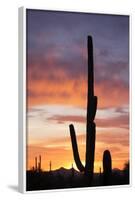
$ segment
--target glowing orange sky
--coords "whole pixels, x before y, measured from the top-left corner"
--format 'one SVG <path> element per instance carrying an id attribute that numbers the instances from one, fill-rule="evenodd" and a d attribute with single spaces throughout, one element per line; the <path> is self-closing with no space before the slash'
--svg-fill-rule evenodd
<path id="1" fill-rule="evenodd" d="M 47 143 L 43 142 L 35 145 L 31 145 L 27 147 L 28 159 L 27 168 L 30 169 L 34 166 L 34 159 L 36 155 L 38 157 L 40 154 L 42 157 L 42 169 L 45 170 L 49 170 L 49 164 L 50 160 L 52 163 L 52 169 L 56 169 L 61 167 L 62 166 L 66 168 L 71 168 L 73 162 L 73 164 L 76 169 L 76 166 L 74 162 L 71 144 L 69 136 L 66 138 L 64 138 L 53 140 Z M 125 138 L 126 139 L 122 140 L 122 132 L 118 137 L 118 134 L 115 138 L 113 133 L 108 138 L 106 134 L 102 133 L 98 134 L 97 133 L 97 138 L 95 156 L 95 172 L 99 172 L 99 170 L 100 166 L 102 170 L 102 158 L 105 147 L 111 151 L 113 168 L 116 168 L 123 169 L 123 164 L 128 160 L 129 154 L 129 150 L 128 145 L 129 147 L 128 138 L 128 134 L 125 134 Z M 79 149 L 81 159 L 85 164 L 85 136 L 84 134 L 77 137 L 78 141 Z M 121 139 L 121 143 L 120 145 L 120 141 Z"/>
<path id="2" fill-rule="evenodd" d="M 33 108 L 39 105 L 50 105 L 57 104 L 71 105 L 74 107 L 78 106 L 86 109 L 86 95 L 87 85 L 86 81 L 82 78 L 75 80 L 68 80 L 63 72 L 64 79 L 60 72 L 57 78 L 63 79 L 62 83 L 58 81 L 58 83 L 52 80 L 30 81 L 28 84 L 29 89 L 35 93 L 36 93 L 36 96 L 29 96 L 28 101 L 29 108 Z M 125 120 L 124 116 L 111 118 L 111 115 L 110 118 L 105 118 L 96 119 L 97 126 L 106 128 L 110 131 L 108 128 L 112 126 L 117 128 L 120 127 L 125 126 L 126 131 L 126 135 L 124 141 L 126 141 L 126 147 L 125 144 L 121 144 L 121 136 L 119 137 L 113 134 L 112 134 L 107 137 L 107 133 L 98 134 L 97 130 L 97 137 L 95 157 L 95 171 L 98 172 L 100 167 L 102 168 L 102 158 L 103 152 L 106 148 L 110 149 L 112 154 L 113 160 L 113 167 L 122 169 L 125 162 L 129 159 L 128 146 L 128 140 L 129 142 L 128 133 L 128 121 L 126 122 L 128 115 Z M 42 155 L 42 168 L 45 170 L 49 170 L 49 165 L 50 159 L 52 162 L 52 169 L 60 168 L 62 166 L 66 168 L 70 168 L 73 162 L 76 169 L 76 166 L 74 162 L 70 139 L 68 134 L 67 136 L 68 140 L 65 147 L 65 138 L 61 143 L 61 138 L 56 140 L 57 141 L 51 140 L 47 143 L 43 141 L 41 144 L 38 139 L 31 143 L 32 139 L 29 139 L 30 147 L 28 144 L 28 161 L 27 168 L 30 169 L 34 164 L 34 160 L 35 156 Z M 128 101 L 128 93 L 127 89 L 122 86 L 118 81 L 115 83 L 116 87 L 111 87 L 107 81 L 105 81 L 100 84 L 95 85 L 95 92 L 99 99 L 98 108 L 105 109 L 103 108 L 119 107 L 123 104 L 127 105 Z M 77 116 L 75 117 L 67 115 L 68 116 L 59 116 L 59 112 L 56 117 L 56 115 L 50 117 L 50 120 L 57 120 L 60 126 L 60 121 L 68 122 L 75 121 L 80 123 L 84 123 L 84 127 L 86 122 L 85 116 Z M 80 156 L 85 164 L 85 140 L 82 145 L 79 139 L 78 145 L 79 143 Z M 108 98 L 110 95 L 110 90 L 111 92 L 111 97 L 108 102 Z M 63 95 L 65 90 L 66 87 L 66 95 Z M 115 132 L 112 128 L 111 133 Z M 118 99 L 119 93 L 121 93 L 121 95 Z M 51 122 L 48 126 L 52 126 Z M 123 128 L 119 131 L 122 132 Z M 52 137 L 57 138 L 55 135 Z M 68 125 L 64 124 L 66 125 L 68 130 Z M 49 145 L 49 147 L 45 147 Z M 123 141 L 123 135 L 122 138 Z M 102 140 L 102 142 L 99 141 Z"/>
<path id="3" fill-rule="evenodd" d="M 87 82 L 84 77 L 79 77 L 79 79 L 70 79 L 64 72 L 58 71 L 57 70 L 52 74 L 58 79 L 56 80 L 45 80 L 47 79 L 41 80 L 34 80 L 28 81 L 28 90 L 35 94 L 34 96 L 29 96 L 28 100 L 28 104 L 29 108 L 31 106 L 43 104 L 66 104 L 78 106 L 85 106 L 86 104 L 87 86 Z M 118 107 L 122 105 L 120 104 L 127 104 L 129 100 L 129 97 L 128 90 L 119 80 L 115 80 L 114 84 L 112 85 L 109 80 L 105 80 L 101 82 L 103 83 L 95 84 L 95 93 L 98 97 L 100 99 L 98 103 L 98 108 L 111 107 Z M 111 95 L 111 97 L 114 97 L 109 99 L 107 98 Z"/>

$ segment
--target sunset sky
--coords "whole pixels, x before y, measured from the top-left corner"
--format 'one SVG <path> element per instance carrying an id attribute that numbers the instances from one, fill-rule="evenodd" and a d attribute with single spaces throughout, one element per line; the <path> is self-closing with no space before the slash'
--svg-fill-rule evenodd
<path id="1" fill-rule="evenodd" d="M 42 155 L 42 170 L 48 170 L 50 159 L 52 162 L 52 169 L 56 169 L 62 167 L 71 168 L 72 162 L 75 169 L 76 167 L 73 157 L 69 128 L 69 124 L 73 123 L 76 131 L 81 160 L 85 163 L 85 157 L 86 117 L 87 93 L 87 36 L 90 35 L 93 37 L 94 52 L 94 75 L 95 81 L 94 86 L 95 94 L 98 98 L 98 108 L 95 119 L 97 128 L 96 129 L 95 172 L 98 172 L 100 167 L 102 168 L 102 162 L 103 150 L 108 149 L 111 151 L 113 168 L 123 168 L 125 162 L 129 160 L 129 16 L 75 13 L 65 12 L 56 12 L 36 10 L 27 10 L 27 100 L 28 104 L 27 111 L 27 169 L 31 169 L 34 164 L 34 156 Z"/>

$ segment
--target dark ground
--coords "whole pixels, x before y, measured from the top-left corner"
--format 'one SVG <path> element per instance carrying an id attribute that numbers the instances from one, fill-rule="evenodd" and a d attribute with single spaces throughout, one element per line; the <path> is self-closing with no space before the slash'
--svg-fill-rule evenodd
<path id="1" fill-rule="evenodd" d="M 42 190 L 58 189 L 73 188 L 88 187 L 101 186 L 105 186 L 103 174 L 95 173 L 93 179 L 92 183 L 89 182 L 87 177 L 83 174 L 79 172 L 72 168 L 73 169 L 69 169 L 61 168 L 59 169 L 54 171 L 46 172 L 40 172 L 28 171 L 26 172 L 27 186 L 27 191 Z M 116 169 L 114 169 L 112 173 L 112 175 L 107 185 L 109 186 L 114 185 L 125 185 L 129 184 L 129 172 L 123 170 L 123 171 Z"/>

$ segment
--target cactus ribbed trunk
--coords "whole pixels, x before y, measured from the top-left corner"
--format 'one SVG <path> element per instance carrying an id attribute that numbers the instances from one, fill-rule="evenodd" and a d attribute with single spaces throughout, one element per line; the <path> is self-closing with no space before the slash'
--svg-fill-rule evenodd
<path id="1" fill-rule="evenodd" d="M 96 126 L 94 122 L 96 112 L 97 108 L 97 98 L 98 97 L 94 96 L 94 78 L 93 59 L 93 48 L 92 37 L 90 36 L 88 36 L 87 46 L 88 50 L 88 83 L 87 102 L 87 112 L 86 131 L 86 154 L 85 158 L 86 162 L 84 167 L 80 159 L 78 149 L 75 132 L 74 127 L 72 124 L 68 127 L 70 127 L 70 133 L 73 151 L 74 158 L 76 165 L 79 170 L 79 171 L 83 172 L 88 176 L 90 180 L 88 181 L 92 181 L 93 174 L 94 168 L 94 162 L 95 146 L 96 130 Z"/>

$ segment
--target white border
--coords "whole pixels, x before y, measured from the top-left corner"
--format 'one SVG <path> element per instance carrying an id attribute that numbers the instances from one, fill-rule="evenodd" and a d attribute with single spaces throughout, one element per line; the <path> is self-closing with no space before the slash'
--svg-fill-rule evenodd
<path id="1" fill-rule="evenodd" d="M 22 7 L 20 8 L 19 9 L 19 33 L 19 42 L 18 40 L 19 48 L 19 75 L 18 73 L 19 81 L 19 92 L 18 90 L 19 98 L 18 96 L 19 102 L 19 109 L 18 107 L 19 113 L 19 131 L 18 129 L 19 134 L 18 139 L 19 139 L 18 144 L 19 144 L 18 149 L 18 159 L 19 171 L 18 169 L 19 174 L 18 175 L 19 191 L 22 193 L 26 192 L 26 133 L 27 135 L 26 130 L 26 9 Z"/>
<path id="2" fill-rule="evenodd" d="M 132 31 L 132 13 L 115 12 L 109 11 L 108 12 L 95 10 L 85 9 L 79 10 L 81 9 L 64 9 L 58 8 L 58 9 L 39 7 L 35 7 L 37 8 L 30 6 L 32 7 L 20 7 L 19 10 L 19 26 L 18 24 L 19 32 L 18 50 L 19 52 L 19 63 L 18 61 L 19 67 L 19 92 L 18 90 L 19 98 L 19 109 L 18 107 L 19 112 L 18 116 L 19 116 L 19 126 L 18 135 L 19 133 L 18 140 L 18 167 L 19 165 L 18 176 L 19 192 L 24 193 L 38 193 L 62 191 L 74 191 L 81 190 L 102 189 L 111 189 L 123 187 L 124 188 L 128 188 L 132 186 L 132 158 L 131 160 L 132 154 L 132 145 L 131 141 L 132 137 L 132 114 L 131 110 L 132 104 L 132 92 L 131 94 L 132 86 L 132 79 L 131 81 L 132 70 L 131 65 L 132 65 L 131 61 L 132 57 L 132 47 L 131 43 Z M 30 191 L 26 191 L 26 137 L 27 132 L 26 121 L 26 88 L 26 9 L 52 11 L 69 12 L 89 14 L 95 14 L 114 15 L 118 15 L 129 16 L 129 111 L 130 117 L 129 115 L 130 120 L 129 129 L 129 148 L 130 168 L 130 183 L 127 185 L 102 186 L 94 187 L 76 188 L 54 189 L 42 190 Z"/>
<path id="3" fill-rule="evenodd" d="M 132 15 L 130 13 L 129 18 L 129 155 L 130 161 L 129 159 L 130 167 L 130 184 L 132 187 L 133 183 L 132 174 L 134 173 L 132 172 L 133 166 L 133 159 L 132 161 L 133 155 L 132 151 L 133 147 L 133 139 L 132 134 L 133 130 L 132 132 L 133 127 L 132 122 L 132 106 L 133 108 L 132 104 L 133 106 L 132 101 L 132 41 L 131 43 L 132 39 L 132 23 L 133 23 L 132 19 Z"/>

